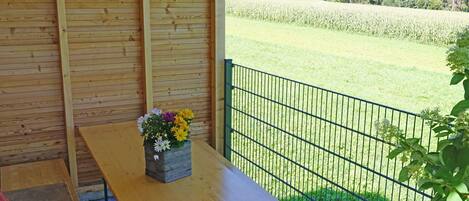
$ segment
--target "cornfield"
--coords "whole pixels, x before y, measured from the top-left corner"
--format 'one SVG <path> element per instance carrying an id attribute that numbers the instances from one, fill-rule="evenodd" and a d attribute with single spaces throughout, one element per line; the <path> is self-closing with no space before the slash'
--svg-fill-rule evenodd
<path id="1" fill-rule="evenodd" d="M 227 12 L 229 15 L 284 23 L 289 23 L 329 29 L 368 34 L 375 36 L 414 40 L 425 43 L 441 45 L 445 45 L 449 44 L 455 40 L 457 33 L 469 25 L 469 13 L 404 8 L 368 5 L 354 4 L 348 4 L 311 0 L 227 0 Z"/>

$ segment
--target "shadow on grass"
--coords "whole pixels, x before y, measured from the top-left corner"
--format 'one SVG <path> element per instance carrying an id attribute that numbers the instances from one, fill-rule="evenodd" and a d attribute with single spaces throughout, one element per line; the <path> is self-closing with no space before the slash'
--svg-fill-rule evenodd
<path id="1" fill-rule="evenodd" d="M 332 190 L 332 189 L 323 188 L 316 191 L 306 193 L 307 195 L 315 200 L 320 201 L 358 201 L 359 199 L 348 193 L 347 192 L 339 191 Z M 364 192 L 365 193 L 360 193 L 359 195 L 367 200 L 372 201 L 391 201 L 378 193 Z M 308 200 L 307 198 L 300 195 L 296 196 L 292 196 L 279 199 L 281 200 L 279 201 L 299 201 Z"/>

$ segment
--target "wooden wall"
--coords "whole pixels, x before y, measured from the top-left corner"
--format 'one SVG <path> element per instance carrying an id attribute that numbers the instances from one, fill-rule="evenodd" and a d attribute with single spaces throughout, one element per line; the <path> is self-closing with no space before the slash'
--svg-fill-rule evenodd
<path id="1" fill-rule="evenodd" d="M 62 68 L 59 32 L 57 17 L 57 0 L 0 0 L 0 166 L 32 161 L 56 158 L 68 159 L 67 143 L 64 107 Z M 145 112 L 145 75 L 143 30 L 150 27 L 144 27 L 142 21 L 142 0 L 65 0 L 65 12 L 67 28 L 63 30 L 68 39 L 73 119 L 75 127 L 134 120 Z M 154 105 L 167 110 L 185 107 L 193 108 L 196 114 L 193 130 L 194 137 L 209 141 L 212 124 L 211 94 L 212 52 L 213 45 L 209 42 L 213 39 L 211 30 L 212 14 L 211 0 L 150 0 L 151 49 L 153 94 Z M 77 172 L 80 185 L 95 184 L 101 176 L 97 167 L 79 134 L 75 132 L 76 144 Z"/>
<path id="2" fill-rule="evenodd" d="M 1 1 L 0 6 L 0 165 L 14 164 L 34 160 L 41 160 L 55 158 L 67 158 L 67 154 L 63 113 L 64 111 L 62 92 L 61 69 L 60 65 L 55 0 L 43 0 L 32 2 L 25 0 L 11 2 Z"/>
<path id="3" fill-rule="evenodd" d="M 209 0 L 151 0 L 151 18 L 153 77 L 153 85 L 155 105 L 162 108 L 169 108 L 173 109 L 185 107 L 193 108 L 197 118 L 194 120 L 192 132 L 195 136 L 208 140 L 208 136 L 210 127 L 210 63 L 209 58 L 210 50 L 209 46 L 210 34 L 210 5 Z"/>

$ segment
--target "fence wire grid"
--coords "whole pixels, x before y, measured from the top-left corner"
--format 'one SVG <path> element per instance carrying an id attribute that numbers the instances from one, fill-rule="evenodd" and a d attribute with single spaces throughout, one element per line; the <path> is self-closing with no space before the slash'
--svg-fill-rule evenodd
<path id="1" fill-rule="evenodd" d="M 409 137 L 422 137 L 421 143 L 430 150 L 436 148 L 431 135 L 431 130 L 418 115 L 369 101 L 296 81 L 236 64 L 229 60 L 225 61 L 225 157 L 270 193 L 282 201 L 301 200 L 374 200 L 378 201 L 395 200 L 431 200 L 431 192 L 418 190 L 414 182 L 399 182 L 397 178 L 403 163 L 399 160 L 389 160 L 386 156 L 393 147 L 376 134 L 375 122 L 386 119 L 406 132 Z"/>

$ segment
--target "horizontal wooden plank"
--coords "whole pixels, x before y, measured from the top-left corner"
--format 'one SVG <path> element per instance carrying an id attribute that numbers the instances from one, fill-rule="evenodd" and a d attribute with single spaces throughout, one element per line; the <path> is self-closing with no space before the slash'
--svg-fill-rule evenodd
<path id="1" fill-rule="evenodd" d="M 37 45 L 35 44 L 33 45 L 16 45 L 4 46 L 0 46 L 0 54 L 4 52 L 14 52 L 19 51 L 17 52 L 27 51 L 31 51 L 50 50 L 58 50 L 58 45 L 56 44 L 41 44 Z"/>
<path id="2" fill-rule="evenodd" d="M 56 19 L 54 15 L 36 15 L 27 14 L 23 15 L 0 15 L 0 22 L 14 22 L 18 23 L 27 22 L 36 22 L 47 21 L 51 21 L 55 22 L 56 20 Z"/>
<path id="3" fill-rule="evenodd" d="M 151 4 L 160 3 L 200 3 L 209 2 L 209 0 L 151 0 Z"/>
<path id="4" fill-rule="evenodd" d="M 8 59 L 6 58 L 15 59 L 21 60 L 26 58 L 45 57 L 53 57 L 57 58 L 59 54 L 59 52 L 55 50 L 32 50 L 28 52 L 4 52 L 0 53 L 0 59 L 2 59 L 2 62 L 0 62 L 1 63 L 5 63 L 3 59 Z M 33 43 L 35 43 L 28 40 L 27 39 L 28 42 Z M 12 41 L 11 42 L 12 44 L 16 44 Z M 7 43 L 3 44 L 6 45 L 10 45 Z M 1 39 L 0 42 L 2 41 Z"/>
<path id="5" fill-rule="evenodd" d="M 118 25 L 120 26 L 76 26 L 70 27 L 68 28 L 69 32 L 89 32 L 110 31 L 117 31 L 124 30 L 131 31 L 135 31 L 139 30 L 138 26 L 122 25 Z M 72 42 L 74 41 L 69 41 Z"/>
<path id="6" fill-rule="evenodd" d="M 153 2 L 149 5 L 151 5 L 151 8 L 202 8 L 209 9 L 210 5 L 208 1 L 203 1 L 201 2 Z"/>
<path id="7" fill-rule="evenodd" d="M 118 48 L 131 47 L 138 47 L 141 45 L 137 42 L 139 41 L 131 40 L 127 40 L 129 41 L 119 41 L 109 42 L 97 43 L 93 42 L 81 43 L 75 43 L 74 41 L 70 41 L 71 44 L 70 45 L 71 52 L 72 52 L 77 49 L 97 48 L 109 48 L 114 47 Z"/>
<path id="8" fill-rule="evenodd" d="M 18 164 L 20 163 L 31 162 L 32 160 L 37 161 L 55 159 L 59 158 L 64 159 L 66 158 L 67 153 L 65 149 L 64 150 L 65 146 L 61 145 L 57 146 L 55 146 L 48 150 L 30 152 L 18 154 L 8 155 L 0 157 L 0 165 L 4 166 L 7 165 Z"/>
<path id="9" fill-rule="evenodd" d="M 140 20 L 136 19 L 118 19 L 120 20 L 111 19 L 105 20 L 107 19 L 103 20 L 77 20 L 69 21 L 67 22 L 69 27 L 82 26 L 120 26 L 118 25 L 130 26 L 136 24 Z"/>
<path id="10" fill-rule="evenodd" d="M 0 24 L 0 28 L 6 28 L 31 27 L 55 27 L 57 26 L 57 22 L 55 21 L 30 21 L 20 22 L 9 21 L 5 22 L 1 22 Z M 1 6 L 0 9 L 2 9 Z"/>
<path id="11" fill-rule="evenodd" d="M 35 141 L 37 135 L 50 135 L 48 139 L 53 138 L 62 139 L 64 131 L 64 125 L 57 122 L 61 120 L 54 122 L 48 121 L 36 123 L 37 122 L 29 122 L 27 123 L 23 121 L 21 125 L 11 126 L 5 127 L 4 130 L 0 131 L 0 135 L 1 139 L 3 145 L 11 144 L 26 143 L 30 141 Z M 23 141 L 21 141 L 20 137 L 24 137 Z M 31 115 L 34 116 L 39 116 L 37 115 Z"/>
<path id="12" fill-rule="evenodd" d="M 132 64 L 140 61 L 139 57 L 135 56 L 136 57 L 129 57 L 121 58 L 123 57 L 117 58 L 102 58 L 98 60 L 79 60 L 71 61 L 71 66 L 72 70 L 75 66 L 80 66 L 84 65 L 89 66 L 94 65 L 96 66 L 110 64 Z"/>
<path id="13" fill-rule="evenodd" d="M 55 8 L 55 3 L 53 2 L 24 2 L 18 1 L 20 2 L 14 1 L 4 1 L 0 2 L 0 8 L 1 10 L 14 9 L 35 9 L 54 10 Z"/>
<path id="14" fill-rule="evenodd" d="M 137 8 L 138 6 L 138 2 L 136 1 L 100 1 L 92 2 L 72 1 L 68 1 L 65 3 L 66 9 L 91 9 L 120 8 L 127 8 L 125 9 L 132 8 Z"/>

